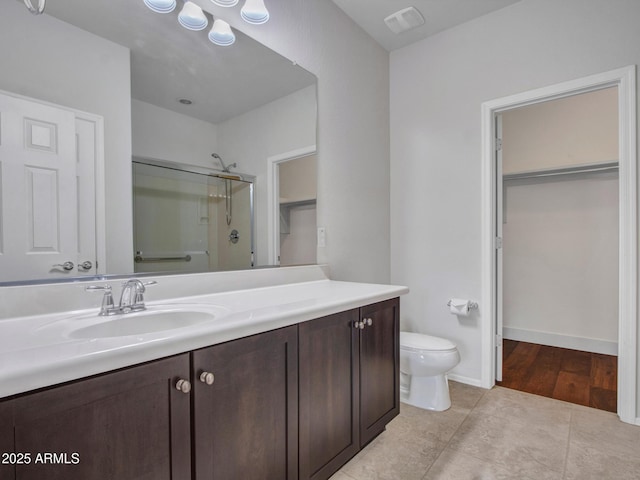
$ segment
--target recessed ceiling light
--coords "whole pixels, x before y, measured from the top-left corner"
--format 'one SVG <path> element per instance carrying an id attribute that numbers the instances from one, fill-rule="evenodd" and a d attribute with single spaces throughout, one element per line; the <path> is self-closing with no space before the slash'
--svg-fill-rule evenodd
<path id="1" fill-rule="evenodd" d="M 184 105 L 191 105 L 193 103 L 192 101 L 188 99 L 183 98 L 178 100 L 179 102 L 180 103 Z"/>

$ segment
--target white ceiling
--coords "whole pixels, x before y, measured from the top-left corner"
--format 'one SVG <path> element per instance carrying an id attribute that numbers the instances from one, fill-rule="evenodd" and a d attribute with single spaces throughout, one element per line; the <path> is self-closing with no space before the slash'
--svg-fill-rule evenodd
<path id="1" fill-rule="evenodd" d="M 391 51 L 423 39 L 434 34 L 518 2 L 519 0 L 333 0 L 341 9 L 382 46 L 387 50 Z M 411 5 L 421 13 L 425 20 L 425 24 L 414 29 L 396 35 L 390 31 L 383 20 L 388 16 Z"/>
<path id="2" fill-rule="evenodd" d="M 237 43 L 228 47 L 214 46 L 207 38 L 209 28 L 199 32 L 188 31 L 179 25 L 177 20 L 178 8 L 170 14 L 156 14 L 145 6 L 142 0 L 66 0 L 62 1 L 47 1 L 45 13 L 131 49 L 132 94 L 133 98 L 213 123 L 219 122 L 246 112 L 315 83 L 313 75 L 249 37 L 234 29 Z M 193 101 L 192 105 L 186 106 L 177 102 L 182 97 Z"/>

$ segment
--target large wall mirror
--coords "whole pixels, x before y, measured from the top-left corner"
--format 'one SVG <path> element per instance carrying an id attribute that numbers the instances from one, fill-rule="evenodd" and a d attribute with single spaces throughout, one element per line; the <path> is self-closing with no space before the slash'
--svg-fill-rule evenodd
<path id="1" fill-rule="evenodd" d="M 317 93 L 315 76 L 234 28 L 235 44 L 223 47 L 212 44 L 207 36 L 214 18 L 206 12 L 210 27 L 200 32 L 185 30 L 178 22 L 179 7 L 166 15 L 150 11 L 142 0 L 47 0 L 44 15 L 30 15 L 22 0 L 5 0 L 0 5 L 0 284 L 70 280 L 99 275 L 126 275 L 150 272 L 171 273 L 256 268 L 275 264 L 269 245 L 277 212 L 270 212 L 273 183 L 268 181 L 269 160 L 296 151 L 312 152 L 316 145 Z M 304 184 L 315 184 L 314 172 L 305 171 Z"/>

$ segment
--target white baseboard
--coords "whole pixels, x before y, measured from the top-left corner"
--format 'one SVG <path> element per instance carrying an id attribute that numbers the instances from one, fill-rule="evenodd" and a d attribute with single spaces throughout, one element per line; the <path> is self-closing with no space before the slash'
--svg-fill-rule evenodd
<path id="1" fill-rule="evenodd" d="M 478 387 L 482 387 L 481 382 L 479 379 L 463 376 L 453 373 L 449 373 L 445 376 L 450 380 L 469 385 Z"/>
<path id="2" fill-rule="evenodd" d="M 603 354 L 610 355 L 618 355 L 618 346 L 617 342 L 581 337 L 572 336 L 538 331 L 521 329 L 510 327 L 503 327 L 503 338 L 513 340 L 571 349 Z"/>

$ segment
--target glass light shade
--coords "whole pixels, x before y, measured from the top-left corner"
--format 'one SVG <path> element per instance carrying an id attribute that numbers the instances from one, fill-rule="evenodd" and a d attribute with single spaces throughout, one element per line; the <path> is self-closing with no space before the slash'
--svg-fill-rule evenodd
<path id="1" fill-rule="evenodd" d="M 198 31 L 205 29 L 208 25 L 208 19 L 204 14 L 200 7 L 191 1 L 187 1 L 178 16 L 178 20 L 181 25 L 189 30 Z"/>
<path id="2" fill-rule="evenodd" d="M 154 12 L 159 13 L 170 13 L 175 9 L 176 5 L 176 0 L 144 0 L 145 5 Z"/>
<path id="3" fill-rule="evenodd" d="M 223 20 L 219 19 L 215 19 L 213 26 L 211 30 L 208 35 L 209 40 L 216 45 L 223 46 L 227 46 L 232 45 L 235 41 L 235 35 L 232 30 L 229 24 Z"/>
<path id="4" fill-rule="evenodd" d="M 269 13 L 266 8 L 263 0 L 246 0 L 244 5 L 241 10 L 241 15 L 242 19 L 248 23 L 253 24 L 262 24 L 266 23 L 269 19 Z"/>
<path id="5" fill-rule="evenodd" d="M 239 0 L 211 0 L 213 4 L 223 7 L 232 7 L 236 5 L 237 5 Z"/>

